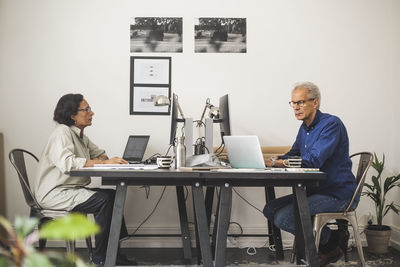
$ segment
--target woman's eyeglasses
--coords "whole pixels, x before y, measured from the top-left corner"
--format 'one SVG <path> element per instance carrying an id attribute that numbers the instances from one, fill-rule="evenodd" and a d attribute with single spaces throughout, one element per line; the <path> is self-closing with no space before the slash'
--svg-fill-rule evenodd
<path id="1" fill-rule="evenodd" d="M 89 106 L 83 109 L 78 109 L 78 111 L 84 111 L 88 113 L 89 112 L 91 112 L 91 107 Z"/>

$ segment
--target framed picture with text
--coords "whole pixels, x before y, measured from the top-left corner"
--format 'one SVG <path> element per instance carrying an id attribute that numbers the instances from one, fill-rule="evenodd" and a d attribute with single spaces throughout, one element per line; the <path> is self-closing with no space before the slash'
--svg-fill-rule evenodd
<path id="1" fill-rule="evenodd" d="M 131 56 L 130 73 L 130 115 L 170 115 L 170 106 L 154 106 L 154 100 L 155 98 L 162 95 L 171 98 L 171 57 L 141 57 Z"/>

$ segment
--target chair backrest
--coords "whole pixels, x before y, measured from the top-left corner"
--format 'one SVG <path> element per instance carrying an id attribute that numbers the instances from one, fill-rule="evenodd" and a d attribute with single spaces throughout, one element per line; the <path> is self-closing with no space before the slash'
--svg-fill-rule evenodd
<path id="1" fill-rule="evenodd" d="M 33 158 L 37 162 L 39 161 L 37 157 L 32 153 L 23 149 L 14 149 L 9 152 L 9 159 L 11 163 L 14 167 L 18 175 L 25 199 L 27 204 L 33 209 L 37 210 L 41 210 L 42 208 L 36 200 L 30 186 L 26 166 L 25 161 L 25 157 L 29 157 Z"/>
<path id="2" fill-rule="evenodd" d="M 353 160 L 354 163 L 354 158 L 358 156 L 359 156 L 359 162 L 356 176 L 355 177 L 358 185 L 348 206 L 346 210 L 346 212 L 352 210 L 354 210 L 357 206 L 352 209 L 351 208 L 352 205 L 356 197 L 361 194 L 366 177 L 367 172 L 373 160 L 373 154 L 369 152 L 361 152 L 353 154 L 349 157 Z"/>

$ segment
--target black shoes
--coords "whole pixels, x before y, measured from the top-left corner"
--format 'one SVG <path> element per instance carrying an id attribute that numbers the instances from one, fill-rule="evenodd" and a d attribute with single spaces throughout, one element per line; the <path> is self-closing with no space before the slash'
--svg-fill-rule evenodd
<path id="1" fill-rule="evenodd" d="M 318 256 L 319 258 L 319 264 L 321 267 L 325 266 L 330 263 L 333 263 L 337 261 L 343 256 L 343 252 L 338 245 L 334 249 L 325 254 L 321 253 L 320 252 Z"/>
<path id="2" fill-rule="evenodd" d="M 126 255 L 118 253 L 116 263 L 116 265 L 127 266 L 136 266 L 139 264 L 134 260 L 129 259 Z"/>
<path id="3" fill-rule="evenodd" d="M 319 254 L 318 252 L 320 266 L 326 266 L 327 264 L 335 262 L 339 260 L 343 255 L 343 254 L 347 248 L 347 245 L 349 237 L 349 232 L 346 230 L 340 229 L 342 230 L 331 231 L 331 236 L 327 244 L 319 246 Z"/>
<path id="4" fill-rule="evenodd" d="M 118 253 L 116 261 L 116 265 L 123 266 L 136 266 L 139 264 L 134 260 L 130 260 L 126 255 Z M 105 257 L 94 256 L 91 263 L 97 267 L 100 267 L 104 266 L 105 259 L 103 258 Z"/>

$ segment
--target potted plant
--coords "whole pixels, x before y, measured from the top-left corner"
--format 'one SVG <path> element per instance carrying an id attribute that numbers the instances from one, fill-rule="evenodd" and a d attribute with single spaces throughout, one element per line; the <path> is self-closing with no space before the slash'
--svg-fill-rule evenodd
<path id="1" fill-rule="evenodd" d="M 35 249 L 33 244 L 41 238 L 50 238 L 57 239 L 74 240 L 86 237 L 99 232 L 99 226 L 82 214 L 71 214 L 45 223 L 39 231 L 35 229 L 38 224 L 38 219 L 34 218 L 25 218 L 17 216 L 14 223 L 15 231 L 11 223 L 0 215 L 0 267 L 20 266 L 29 267 L 54 267 L 58 266 L 85 267 L 89 266 L 81 259 L 75 255 L 71 254 L 62 254 L 50 251 L 44 252 L 40 252 Z"/>
<path id="2" fill-rule="evenodd" d="M 374 202 L 376 210 L 376 215 L 377 223 L 372 225 L 372 222 L 368 222 L 368 225 L 365 230 L 369 252 L 376 253 L 388 253 L 388 246 L 391 234 L 391 230 L 390 226 L 384 225 L 382 224 L 384 216 L 390 211 L 393 211 L 397 214 L 399 214 L 399 205 L 393 202 L 395 201 L 387 202 L 386 195 L 392 189 L 396 187 L 400 187 L 400 174 L 396 176 L 390 176 L 382 179 L 382 173 L 384 169 L 385 160 L 385 156 L 383 153 L 383 159 L 381 162 L 374 152 L 374 160 L 371 166 L 377 171 L 377 176 L 372 176 L 371 183 L 365 183 L 364 186 L 368 189 L 361 194 L 371 198 Z"/>

